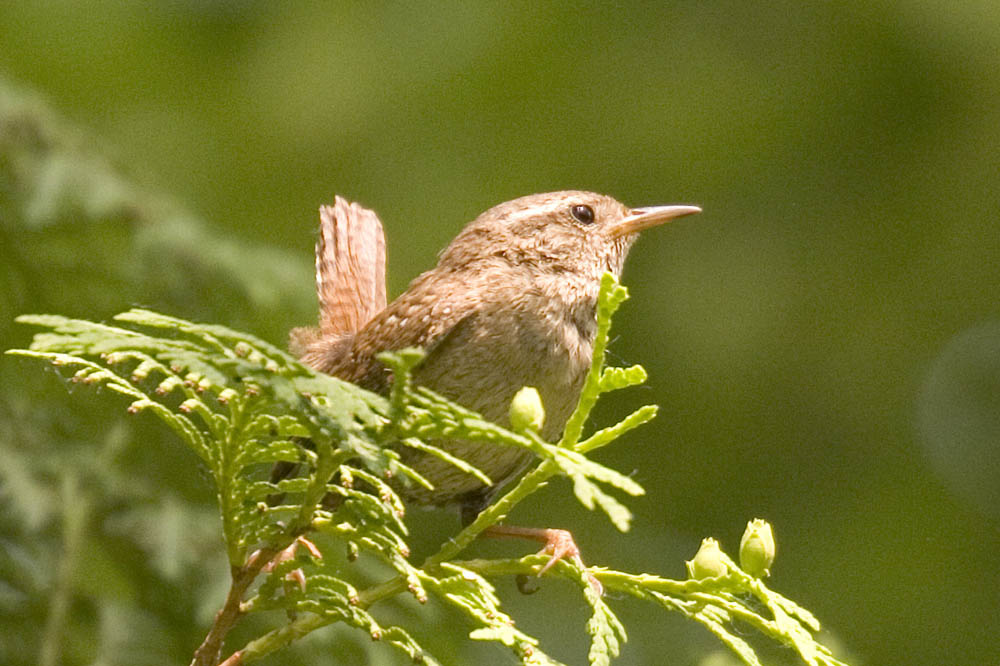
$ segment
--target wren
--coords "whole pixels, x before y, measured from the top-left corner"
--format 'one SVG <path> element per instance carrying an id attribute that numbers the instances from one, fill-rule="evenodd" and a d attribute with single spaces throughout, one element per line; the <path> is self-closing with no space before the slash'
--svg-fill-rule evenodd
<path id="1" fill-rule="evenodd" d="M 596 305 L 602 275 L 607 271 L 619 277 L 627 254 L 640 231 L 701 210 L 694 206 L 658 206 L 632 209 L 608 196 L 584 191 L 563 191 L 522 197 L 493 207 L 468 224 L 442 252 L 436 267 L 418 276 L 401 295 L 386 307 L 385 244 L 381 223 L 373 212 L 337 196 L 335 206 L 321 208 L 321 226 L 316 255 L 316 277 L 320 306 L 320 326 L 315 329 L 294 329 L 290 346 L 309 366 L 379 393 L 387 393 L 392 375 L 375 357 L 379 352 L 409 347 L 424 347 L 427 356 L 414 372 L 414 381 L 482 414 L 486 419 L 506 425 L 510 400 L 524 385 L 538 388 L 547 415 L 540 435 L 551 442 L 557 439 L 576 404 L 591 360 L 596 329 Z M 431 482 L 433 490 L 415 485 L 397 488 L 406 501 L 429 505 L 458 505 L 467 521 L 487 505 L 498 491 L 531 465 L 530 451 L 483 442 L 452 440 L 432 442 L 482 470 L 495 483 L 487 488 L 479 480 L 434 456 L 402 447 L 401 458 Z"/>

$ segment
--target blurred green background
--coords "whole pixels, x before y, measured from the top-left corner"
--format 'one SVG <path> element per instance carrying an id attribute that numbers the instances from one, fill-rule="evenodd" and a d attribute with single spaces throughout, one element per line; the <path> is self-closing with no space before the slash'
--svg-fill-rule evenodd
<path id="1" fill-rule="evenodd" d="M 993 2 L 677 2 L 585 7 L 577 3 L 278 3 L 248 0 L 172 0 L 153 4 L 65 1 L 0 6 L 0 347 L 23 346 L 32 332 L 10 321 L 21 312 L 51 312 L 102 319 L 136 304 L 248 330 L 276 342 L 315 316 L 311 266 L 317 207 L 338 193 L 376 209 L 387 228 L 390 290 L 398 294 L 469 219 L 495 203 L 533 192 L 573 188 L 603 191 L 631 204 L 696 203 L 706 212 L 644 236 L 633 251 L 624 278 L 633 296 L 616 320 L 615 357 L 649 370 L 648 388 L 615 395 L 597 413 L 603 423 L 647 401 L 662 405 L 660 418 L 601 459 L 637 477 L 648 494 L 630 503 L 638 517 L 626 536 L 579 507 L 564 484 L 554 484 L 515 519 L 574 529 L 587 562 L 680 577 L 703 536 L 717 536 L 733 554 L 747 519 L 760 516 L 774 523 L 779 546 L 772 586 L 816 612 L 853 664 L 1000 664 L 1000 197 L 1000 8 Z M 42 636 L 58 637 L 64 664 L 182 663 L 191 655 L 223 594 L 224 569 L 207 480 L 157 423 L 123 419 L 115 397 L 73 390 L 34 363 L 0 359 L 0 663 L 27 664 L 47 660 Z M 617 604 L 631 635 L 620 664 L 707 664 L 719 647 L 705 631 L 623 601 Z M 585 656 L 582 602 L 556 583 L 526 598 L 501 584 L 520 627 L 540 635 L 550 652 L 574 664 Z M 360 643 L 349 649 L 330 631 L 266 663 L 401 663 L 394 653 Z M 414 512 L 411 523 L 429 544 L 458 528 L 447 512 Z M 480 553 L 523 552 L 523 545 L 478 544 Z M 487 649 L 477 663 L 506 657 Z"/>

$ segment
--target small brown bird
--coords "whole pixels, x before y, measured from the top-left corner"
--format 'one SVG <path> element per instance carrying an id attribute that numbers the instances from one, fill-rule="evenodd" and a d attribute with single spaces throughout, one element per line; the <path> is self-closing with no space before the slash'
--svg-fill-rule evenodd
<path id="1" fill-rule="evenodd" d="M 316 256 L 320 328 L 293 330 L 291 349 L 312 367 L 379 393 L 386 393 L 392 376 L 374 357 L 380 352 L 414 346 L 425 348 L 427 356 L 414 373 L 414 380 L 502 425 L 507 422 L 510 400 L 523 385 L 537 387 L 547 413 L 541 435 L 550 442 L 558 438 L 578 399 L 591 360 L 596 327 L 596 305 L 601 277 L 607 271 L 619 277 L 628 251 L 640 231 L 701 210 L 693 206 L 661 206 L 631 209 L 608 196 L 582 191 L 564 191 L 523 197 L 492 207 L 466 226 L 442 253 L 436 267 L 418 276 L 398 298 L 386 307 L 385 246 L 381 223 L 373 212 L 337 197 L 334 207 L 321 207 L 321 227 Z M 466 521 L 474 517 L 506 483 L 519 475 L 532 461 L 529 451 L 482 442 L 456 440 L 433 443 L 479 468 L 496 482 L 491 487 L 434 456 L 403 448 L 403 458 L 434 485 L 433 491 L 415 485 L 398 489 L 407 501 L 431 505 L 459 505 Z"/>

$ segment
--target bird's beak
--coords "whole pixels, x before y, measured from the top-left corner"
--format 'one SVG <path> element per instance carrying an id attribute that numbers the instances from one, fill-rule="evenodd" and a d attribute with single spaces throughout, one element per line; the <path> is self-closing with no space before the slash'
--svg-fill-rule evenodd
<path id="1" fill-rule="evenodd" d="M 702 209 L 696 206 L 680 205 L 667 205 L 632 209 L 626 217 L 610 226 L 608 232 L 612 238 L 637 233 L 645 229 L 665 223 L 679 217 L 700 213 Z"/>

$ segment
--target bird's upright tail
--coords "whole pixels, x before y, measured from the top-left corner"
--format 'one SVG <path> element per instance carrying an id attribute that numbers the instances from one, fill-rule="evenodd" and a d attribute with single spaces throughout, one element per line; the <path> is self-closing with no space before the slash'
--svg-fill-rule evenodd
<path id="1" fill-rule="evenodd" d="M 300 355 L 323 338 L 330 340 L 354 334 L 386 306 L 386 282 L 385 273 L 386 247 L 382 225 L 374 212 L 337 195 L 334 206 L 320 206 L 320 231 L 316 246 L 316 285 L 320 311 L 318 329 L 299 328 L 292 331 L 290 345 L 294 354 Z"/>

